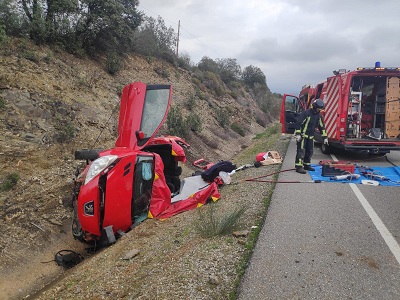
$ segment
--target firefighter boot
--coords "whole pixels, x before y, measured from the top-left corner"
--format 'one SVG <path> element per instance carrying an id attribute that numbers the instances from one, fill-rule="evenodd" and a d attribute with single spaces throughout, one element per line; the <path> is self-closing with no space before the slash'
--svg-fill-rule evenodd
<path id="1" fill-rule="evenodd" d="M 304 168 L 306 170 L 311 171 L 315 171 L 315 169 L 309 165 L 305 165 Z"/>
<path id="2" fill-rule="evenodd" d="M 306 174 L 307 172 L 301 165 L 300 167 L 296 167 L 296 172 L 302 174 Z"/>

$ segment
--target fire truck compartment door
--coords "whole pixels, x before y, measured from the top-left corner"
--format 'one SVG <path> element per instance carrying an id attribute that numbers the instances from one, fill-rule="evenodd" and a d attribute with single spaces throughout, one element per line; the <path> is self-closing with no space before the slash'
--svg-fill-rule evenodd
<path id="1" fill-rule="evenodd" d="M 397 138 L 400 134 L 400 79 L 397 77 L 388 77 L 387 80 L 386 101 L 385 118 L 385 133 L 388 138 Z"/>

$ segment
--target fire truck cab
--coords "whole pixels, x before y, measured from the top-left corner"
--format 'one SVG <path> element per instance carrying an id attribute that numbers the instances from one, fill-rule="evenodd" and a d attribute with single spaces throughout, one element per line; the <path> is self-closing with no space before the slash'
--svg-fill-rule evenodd
<path id="1" fill-rule="evenodd" d="M 329 154 L 333 147 L 346 150 L 367 152 L 372 154 L 387 153 L 393 150 L 400 150 L 400 68 L 386 68 L 380 67 L 380 63 L 376 62 L 373 68 L 359 68 L 353 72 L 342 69 L 333 72 L 335 76 L 329 77 L 325 81 L 314 86 L 310 85 L 303 86 L 298 96 L 285 94 L 282 102 L 280 119 L 283 133 L 293 133 L 297 117 L 303 110 L 308 109 L 315 99 L 322 99 L 326 105 L 323 114 L 326 129 L 329 140 L 329 146 L 322 143 L 321 135 L 317 133 L 315 137 L 316 141 L 320 143 L 323 154 Z"/>

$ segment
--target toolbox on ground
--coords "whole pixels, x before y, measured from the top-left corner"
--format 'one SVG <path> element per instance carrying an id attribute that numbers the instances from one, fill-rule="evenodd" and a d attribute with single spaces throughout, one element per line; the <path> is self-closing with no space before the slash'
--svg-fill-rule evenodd
<path id="1" fill-rule="evenodd" d="M 332 176 L 341 175 L 345 173 L 349 173 L 353 174 L 355 170 L 355 166 L 353 163 L 342 161 L 336 161 L 326 160 L 324 161 L 320 161 L 319 163 L 322 167 L 322 176 Z"/>

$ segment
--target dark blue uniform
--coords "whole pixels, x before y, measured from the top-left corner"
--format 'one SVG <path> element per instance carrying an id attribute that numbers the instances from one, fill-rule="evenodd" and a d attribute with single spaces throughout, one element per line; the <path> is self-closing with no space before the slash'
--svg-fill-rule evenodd
<path id="1" fill-rule="evenodd" d="M 297 151 L 295 163 L 295 168 L 300 168 L 304 166 L 305 170 L 309 168 L 311 164 L 311 158 L 313 154 L 314 141 L 315 129 L 318 127 L 321 134 L 323 138 L 327 137 L 323 120 L 321 114 L 316 110 L 312 108 L 304 111 L 298 116 L 297 121 L 297 125 L 295 131 L 296 136 L 301 134 L 302 138 L 297 144 Z"/>

